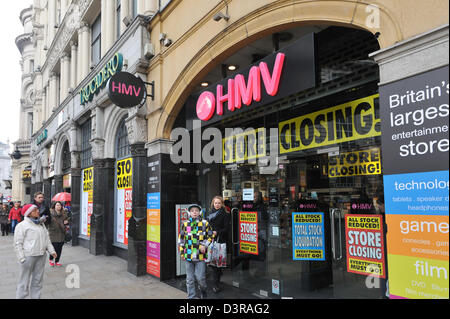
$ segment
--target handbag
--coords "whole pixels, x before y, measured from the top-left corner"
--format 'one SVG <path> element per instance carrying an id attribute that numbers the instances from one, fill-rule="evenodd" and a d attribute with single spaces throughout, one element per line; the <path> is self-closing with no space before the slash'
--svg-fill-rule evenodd
<path id="1" fill-rule="evenodd" d="M 67 243 L 71 241 L 72 239 L 71 230 L 70 232 L 70 227 L 65 227 L 64 238 L 64 242 Z"/>

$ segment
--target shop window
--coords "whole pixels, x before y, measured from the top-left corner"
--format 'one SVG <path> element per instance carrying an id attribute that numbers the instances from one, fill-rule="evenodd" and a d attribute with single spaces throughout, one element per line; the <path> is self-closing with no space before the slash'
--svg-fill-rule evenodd
<path id="1" fill-rule="evenodd" d="M 64 173 L 71 168 L 71 156 L 68 142 L 65 142 L 62 153 L 62 170 Z"/>
<path id="2" fill-rule="evenodd" d="M 87 167 L 92 166 L 92 147 L 90 143 L 91 135 L 91 122 L 89 119 L 89 121 L 82 125 L 81 130 L 82 135 L 81 152 L 81 164 L 82 168 L 86 168 Z"/>

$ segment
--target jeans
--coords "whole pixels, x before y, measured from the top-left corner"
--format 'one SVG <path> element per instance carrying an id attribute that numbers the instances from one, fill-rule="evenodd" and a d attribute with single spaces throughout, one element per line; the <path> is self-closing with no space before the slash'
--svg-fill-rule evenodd
<path id="1" fill-rule="evenodd" d="M 15 219 L 11 220 L 11 231 L 13 235 L 14 233 L 15 228 L 19 222 L 18 220 L 13 220 Z"/>
<path id="2" fill-rule="evenodd" d="M 206 282 L 206 265 L 205 261 L 186 261 L 186 283 L 187 287 L 188 297 L 190 299 L 196 298 L 196 280 L 198 284 L 200 291 L 200 298 L 205 299 L 207 295 L 206 292 L 207 287 Z"/>

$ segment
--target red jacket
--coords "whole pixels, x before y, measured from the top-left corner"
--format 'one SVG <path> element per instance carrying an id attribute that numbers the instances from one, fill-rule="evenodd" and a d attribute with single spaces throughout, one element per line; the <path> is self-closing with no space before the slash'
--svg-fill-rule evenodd
<path id="1" fill-rule="evenodd" d="M 10 210 L 9 215 L 9 219 L 12 220 L 16 220 L 21 221 L 22 219 L 22 217 L 21 208 L 17 209 L 14 207 Z"/>

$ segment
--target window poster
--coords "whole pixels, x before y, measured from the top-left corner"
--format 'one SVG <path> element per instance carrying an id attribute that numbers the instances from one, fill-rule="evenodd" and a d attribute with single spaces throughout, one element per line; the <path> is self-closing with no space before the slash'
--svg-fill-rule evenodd
<path id="1" fill-rule="evenodd" d="M 345 219 L 346 245 L 347 257 L 347 271 L 358 274 L 375 276 L 381 278 L 386 278 L 385 263 L 385 257 L 384 253 L 385 249 L 383 229 L 383 220 L 381 215 L 366 215 L 346 214 Z"/>
<path id="2" fill-rule="evenodd" d="M 324 216 L 323 212 L 294 212 L 292 215 L 292 220 L 293 260 L 314 260 L 316 261 L 325 260 L 325 249 L 324 226 Z"/>
<path id="3" fill-rule="evenodd" d="M 116 168 L 116 173 L 117 177 L 116 182 L 116 200 L 117 198 L 116 207 L 116 241 L 125 245 L 128 245 L 128 221 L 131 217 L 132 213 L 132 157 L 117 161 Z"/>
<path id="4" fill-rule="evenodd" d="M 89 237 L 90 235 L 90 226 L 91 222 L 90 222 L 93 209 L 93 166 L 82 170 L 81 183 L 81 194 L 80 198 L 81 198 L 80 208 L 81 212 L 80 221 L 81 225 L 80 226 L 80 234 Z"/>

